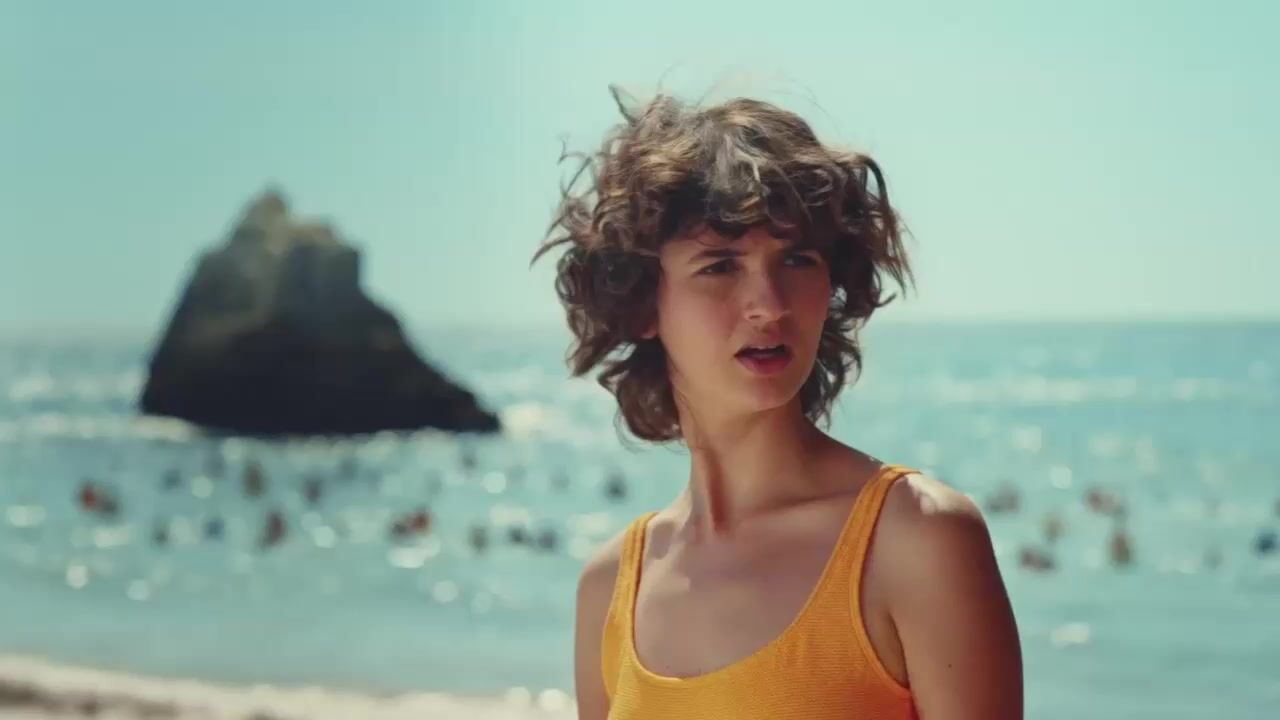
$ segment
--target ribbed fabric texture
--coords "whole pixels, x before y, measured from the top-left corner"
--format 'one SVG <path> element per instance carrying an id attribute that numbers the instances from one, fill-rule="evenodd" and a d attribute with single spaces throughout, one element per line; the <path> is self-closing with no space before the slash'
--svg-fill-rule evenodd
<path id="1" fill-rule="evenodd" d="M 799 614 L 784 632 L 759 651 L 731 665 L 686 679 L 659 675 L 642 666 L 635 651 L 633 614 L 647 523 L 657 512 L 649 512 L 635 519 L 626 532 L 617 579 L 602 638 L 602 672 L 610 702 L 609 720 L 703 720 L 726 717 L 735 720 L 851 720 L 859 717 L 880 720 L 914 719 L 916 715 L 910 691 L 897 683 L 877 659 L 861 621 L 859 589 L 866 552 L 887 491 L 896 479 L 912 470 L 903 466 L 887 465 L 860 490 L 823 573 Z"/>

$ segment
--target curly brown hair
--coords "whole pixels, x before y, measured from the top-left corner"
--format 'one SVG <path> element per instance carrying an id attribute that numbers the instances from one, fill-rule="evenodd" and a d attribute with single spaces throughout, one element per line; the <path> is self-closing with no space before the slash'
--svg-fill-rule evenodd
<path id="1" fill-rule="evenodd" d="M 574 338 L 565 359 L 575 377 L 601 366 L 598 382 L 616 397 L 620 417 L 634 436 L 657 443 L 680 439 L 682 434 L 661 339 L 641 337 L 655 320 L 661 244 L 704 227 L 734 239 L 758 225 L 819 250 L 829 265 L 832 293 L 814 367 L 799 393 L 803 412 L 812 422 L 829 421 L 831 407 L 853 369 L 855 382 L 863 364 L 858 332 L 875 311 L 895 298 L 881 287 L 887 275 L 905 292 L 914 281 L 902 239 L 903 223 L 890 204 L 880 166 L 865 154 L 824 147 L 806 121 L 790 111 L 757 99 L 739 98 L 701 109 L 662 93 L 639 108 L 630 107 L 617 87 L 609 88 L 625 121 L 612 128 L 595 155 L 562 153 L 560 161 L 577 157 L 582 163 L 561 192 L 561 203 L 530 265 L 557 245 L 569 246 L 557 263 L 556 288 Z M 574 190 L 584 175 L 591 179 L 588 188 Z"/>

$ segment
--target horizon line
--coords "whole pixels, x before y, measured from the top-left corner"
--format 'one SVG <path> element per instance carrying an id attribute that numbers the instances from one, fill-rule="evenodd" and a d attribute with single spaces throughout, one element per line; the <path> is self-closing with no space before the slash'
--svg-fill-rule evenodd
<path id="1" fill-rule="evenodd" d="M 895 317 L 875 318 L 867 324 L 867 328 L 890 326 L 949 326 L 999 325 L 1018 326 L 1051 325 L 1114 325 L 1137 324 L 1166 325 L 1280 325 L 1280 315 L 1225 315 L 1189 315 L 1071 316 L 1067 315 L 1027 316 L 955 316 Z M 0 339 L 28 339 L 55 335 L 127 337 L 161 333 L 165 328 L 112 324 L 78 325 L 58 323 L 35 326 L 0 325 Z M 527 322 L 480 320 L 475 322 L 429 321 L 409 324 L 401 321 L 401 326 L 408 335 L 424 332 L 453 332 L 463 330 L 524 331 L 564 332 L 569 330 L 562 320 L 542 320 Z"/>

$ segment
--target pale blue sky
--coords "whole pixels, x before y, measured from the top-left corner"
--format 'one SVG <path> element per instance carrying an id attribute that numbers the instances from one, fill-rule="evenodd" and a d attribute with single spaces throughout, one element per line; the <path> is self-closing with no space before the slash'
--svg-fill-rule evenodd
<path id="1" fill-rule="evenodd" d="M 150 331 L 163 324 L 198 251 L 221 239 L 252 194 L 278 182 L 299 214 L 327 219 L 365 251 L 365 287 L 411 325 L 559 323 L 549 260 L 526 269 L 557 198 L 559 136 L 590 149 L 616 117 L 606 86 L 615 81 L 643 95 L 668 71 L 666 86 L 688 95 L 722 81 L 716 96 L 757 95 L 780 101 L 810 118 L 825 139 L 867 151 L 882 162 L 893 198 L 913 228 L 920 292 L 888 317 L 907 319 L 1280 317 L 1280 222 L 1275 211 L 1280 181 L 1279 3 L 1255 2 L 666 2 L 78 2 L 0 0 L 0 329 L 117 328 Z"/>

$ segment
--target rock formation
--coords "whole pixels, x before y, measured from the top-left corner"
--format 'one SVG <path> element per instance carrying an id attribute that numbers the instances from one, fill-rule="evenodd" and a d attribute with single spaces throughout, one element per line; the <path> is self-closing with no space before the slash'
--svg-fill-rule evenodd
<path id="1" fill-rule="evenodd" d="M 203 254 L 150 361 L 150 373 L 139 405 L 144 413 L 180 418 L 214 430 L 253 435 L 351 434 L 432 427 L 450 431 L 495 432 L 499 426 L 495 416 L 479 407 L 472 393 L 456 386 L 421 360 L 408 344 L 396 318 L 364 295 L 359 283 L 360 253 L 340 240 L 329 226 L 292 219 L 283 197 L 272 188 L 251 204 L 224 246 Z"/>

